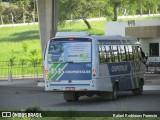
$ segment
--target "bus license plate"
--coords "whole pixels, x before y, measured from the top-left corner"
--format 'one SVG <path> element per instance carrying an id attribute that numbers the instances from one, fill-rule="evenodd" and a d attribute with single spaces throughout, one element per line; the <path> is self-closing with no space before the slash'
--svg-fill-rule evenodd
<path id="1" fill-rule="evenodd" d="M 75 87 L 65 87 L 65 90 L 74 91 L 75 89 Z"/>

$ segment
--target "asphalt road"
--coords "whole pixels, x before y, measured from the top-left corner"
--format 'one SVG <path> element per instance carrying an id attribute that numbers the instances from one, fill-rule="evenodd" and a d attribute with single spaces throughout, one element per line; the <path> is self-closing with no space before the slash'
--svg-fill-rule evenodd
<path id="1" fill-rule="evenodd" d="M 63 99 L 63 95 L 62 93 L 52 92 L 45 92 L 43 87 L 37 87 L 37 82 L 35 81 L 31 81 L 33 82 L 28 82 L 24 84 L 17 84 L 1 85 L 0 83 L 0 110 L 25 110 L 29 107 L 33 107 L 36 106 L 40 108 L 41 110 L 50 111 L 62 111 L 66 110 L 66 111 L 70 110 L 79 111 L 160 111 L 160 90 L 145 90 L 142 95 L 138 96 L 134 96 L 131 92 L 120 92 L 118 98 L 118 100 L 114 101 L 109 101 L 104 100 L 100 97 L 95 96 L 90 98 L 88 97 L 80 97 L 80 99 L 78 102 L 68 103 Z"/>

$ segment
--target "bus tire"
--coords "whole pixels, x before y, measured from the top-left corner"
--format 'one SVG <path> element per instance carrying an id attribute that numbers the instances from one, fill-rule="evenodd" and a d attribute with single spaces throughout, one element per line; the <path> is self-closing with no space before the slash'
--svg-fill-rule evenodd
<path id="1" fill-rule="evenodd" d="M 117 84 L 113 84 L 112 91 L 112 98 L 113 102 L 115 100 L 117 100 L 117 94 L 118 88 Z"/>
<path id="2" fill-rule="evenodd" d="M 64 99 L 68 102 L 73 102 L 78 101 L 79 97 L 77 93 L 75 92 L 64 92 Z"/>
<path id="3" fill-rule="evenodd" d="M 132 93 L 135 95 L 141 95 L 143 91 L 143 83 L 141 82 L 139 82 L 139 88 L 132 90 Z"/>

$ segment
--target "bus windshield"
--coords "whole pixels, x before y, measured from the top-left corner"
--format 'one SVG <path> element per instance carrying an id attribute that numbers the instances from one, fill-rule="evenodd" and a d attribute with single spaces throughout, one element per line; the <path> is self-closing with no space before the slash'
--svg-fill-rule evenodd
<path id="1" fill-rule="evenodd" d="M 49 63 L 76 63 L 91 62 L 91 41 L 53 41 L 53 42 L 51 41 L 49 45 L 48 54 L 48 58 L 47 56 L 48 62 Z"/>

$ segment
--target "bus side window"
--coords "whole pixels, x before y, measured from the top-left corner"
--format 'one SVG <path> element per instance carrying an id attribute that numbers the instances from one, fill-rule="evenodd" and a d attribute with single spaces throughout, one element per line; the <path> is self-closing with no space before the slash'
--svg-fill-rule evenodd
<path id="1" fill-rule="evenodd" d="M 124 46 L 126 58 L 126 61 L 130 61 L 129 60 L 128 47 L 127 46 L 128 45 Z"/>
<path id="2" fill-rule="evenodd" d="M 99 46 L 99 60 L 100 64 L 105 63 L 106 55 L 105 51 L 105 47 L 103 46 Z"/>
<path id="3" fill-rule="evenodd" d="M 101 53 L 102 51 L 102 57 L 101 55 L 102 61 L 102 63 L 105 63 L 106 59 L 106 57 L 105 46 L 101 46 L 102 50 Z"/>
<path id="4" fill-rule="evenodd" d="M 112 46 L 112 50 L 113 60 L 115 62 L 119 62 L 118 51 L 117 46 Z"/>
<path id="5" fill-rule="evenodd" d="M 111 54 L 109 46 L 106 45 L 105 47 L 106 59 L 105 61 L 108 63 L 109 63 L 113 62 L 111 60 Z"/>
<path id="6" fill-rule="evenodd" d="M 134 46 L 134 60 L 139 60 L 138 50 L 137 46 Z"/>
<path id="7" fill-rule="evenodd" d="M 133 57 L 132 46 L 130 45 L 126 47 L 127 51 L 127 59 L 130 61 L 134 60 L 133 59 Z"/>
<path id="8" fill-rule="evenodd" d="M 129 58 L 132 62 L 134 60 L 133 51 L 133 49 L 131 45 L 128 46 L 129 52 Z"/>
<path id="9" fill-rule="evenodd" d="M 113 50 L 113 46 L 109 46 L 109 49 L 111 57 L 111 62 L 114 62 L 114 55 Z"/>
<path id="10" fill-rule="evenodd" d="M 120 60 L 122 61 L 126 61 L 126 56 L 125 49 L 123 45 L 120 45 L 119 48 Z"/>
<path id="11" fill-rule="evenodd" d="M 119 63 L 121 61 L 120 56 L 119 46 L 115 46 L 117 47 L 117 49 L 118 61 Z"/>
<path id="12" fill-rule="evenodd" d="M 101 46 L 98 46 L 99 58 L 99 59 L 100 64 L 102 60 L 101 59 Z"/>

